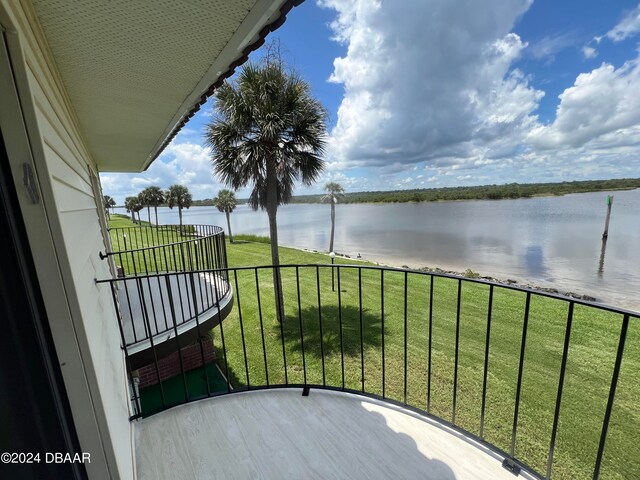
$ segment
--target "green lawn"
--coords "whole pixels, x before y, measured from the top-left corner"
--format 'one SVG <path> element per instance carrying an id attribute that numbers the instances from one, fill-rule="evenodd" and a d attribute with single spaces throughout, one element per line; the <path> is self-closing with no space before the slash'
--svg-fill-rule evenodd
<path id="1" fill-rule="evenodd" d="M 232 313 L 213 331 L 220 365 L 225 372 L 224 352 L 234 389 L 246 388 L 247 378 L 251 386 L 270 384 L 285 384 L 283 347 L 286 355 L 286 380 L 290 383 L 304 383 L 303 352 L 308 383 L 323 383 L 322 359 L 324 355 L 324 379 L 327 385 L 342 387 L 341 354 L 344 350 L 344 387 L 359 390 L 382 395 L 382 355 L 381 274 L 379 270 L 363 270 L 360 278 L 356 269 L 340 269 L 340 289 L 332 290 L 330 267 L 299 267 L 299 308 L 295 269 L 282 269 L 286 319 L 282 327 L 275 316 L 272 274 L 268 269 L 258 271 L 260 303 L 256 291 L 256 273 L 254 269 L 237 271 L 237 278 L 230 273 L 236 301 Z M 419 273 L 384 272 L 384 395 L 402 403 L 406 384 L 406 403 L 427 410 L 429 323 L 430 308 L 433 316 L 430 412 L 450 422 L 452 418 L 458 280 L 439 277 L 433 279 L 433 305 L 429 304 L 430 277 Z M 575 306 L 552 478 L 591 478 L 594 466 L 623 316 L 584 306 Z M 532 294 L 526 345 L 515 456 L 539 471 L 545 473 L 569 303 Z M 494 287 L 484 438 L 508 452 L 510 446 L 526 293 Z M 636 478 L 640 469 L 640 320 L 632 317 L 601 472 L 601 478 Z M 463 281 L 460 306 L 459 359 L 455 424 L 479 436 L 489 286 Z M 227 244 L 229 267 L 270 265 L 269 244 L 246 242 Z M 281 247 L 281 264 L 312 264 L 329 262 L 328 256 Z M 405 277 L 408 296 L 405 327 Z M 242 332 L 248 354 L 245 368 Z M 304 332 L 304 351 L 301 344 L 300 327 Z M 320 287 L 320 310 L 318 306 L 318 276 Z M 349 259 L 336 259 L 336 263 L 349 263 Z M 363 311 L 360 319 L 360 291 Z"/>

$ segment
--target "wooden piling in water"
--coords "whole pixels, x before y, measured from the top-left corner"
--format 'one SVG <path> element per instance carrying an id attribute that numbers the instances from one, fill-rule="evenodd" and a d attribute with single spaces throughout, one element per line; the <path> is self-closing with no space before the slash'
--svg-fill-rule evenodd
<path id="1" fill-rule="evenodd" d="M 609 226 L 611 211 L 612 206 L 614 197 L 612 195 L 608 195 L 607 198 L 607 213 L 606 217 L 604 233 L 603 232 L 602 238 L 604 239 L 608 238 L 608 234 Z"/>

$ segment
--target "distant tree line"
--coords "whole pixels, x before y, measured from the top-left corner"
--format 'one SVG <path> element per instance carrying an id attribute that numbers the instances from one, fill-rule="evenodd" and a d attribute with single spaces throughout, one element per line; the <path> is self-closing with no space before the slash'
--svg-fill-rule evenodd
<path id="1" fill-rule="evenodd" d="M 640 178 L 633 179 L 619 179 L 578 181 L 554 183 L 540 183 L 522 184 L 514 183 L 502 185 L 489 185 L 465 187 L 450 187 L 442 188 L 384 191 L 373 191 L 346 193 L 340 198 L 340 203 L 389 203 L 470 200 L 493 200 L 523 198 L 550 195 L 560 195 L 598 191 L 631 189 L 640 188 Z M 324 195 L 293 196 L 292 203 L 321 203 Z"/>
<path id="2" fill-rule="evenodd" d="M 155 224 L 158 225 L 158 217 L 157 208 L 160 206 L 167 206 L 170 208 L 178 207 L 180 227 L 182 231 L 182 210 L 190 208 L 193 202 L 192 196 L 187 187 L 178 184 L 170 186 L 168 190 L 164 191 L 159 186 L 150 186 L 141 191 L 138 195 L 125 197 L 124 206 L 127 212 L 131 214 L 131 218 L 134 223 L 141 223 L 140 212 L 143 208 L 147 207 L 148 221 L 151 225 L 151 207 L 154 207 L 155 217 Z M 110 208 L 115 207 L 115 202 L 110 196 L 106 195 L 103 198 L 105 208 L 108 214 Z"/>

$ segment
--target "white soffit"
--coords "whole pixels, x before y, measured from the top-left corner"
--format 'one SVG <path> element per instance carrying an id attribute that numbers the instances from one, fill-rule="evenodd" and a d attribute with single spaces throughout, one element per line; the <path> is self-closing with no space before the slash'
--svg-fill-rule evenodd
<path id="1" fill-rule="evenodd" d="M 59 73 L 79 122 L 86 144 L 100 171 L 135 172 L 145 170 L 180 127 L 195 105 L 202 103 L 211 86 L 228 73 L 230 65 L 243 56 L 243 50 L 258 41 L 265 34 L 264 27 L 278 20 L 285 5 L 295 3 L 281 0 L 33 0 L 33 5 Z"/>

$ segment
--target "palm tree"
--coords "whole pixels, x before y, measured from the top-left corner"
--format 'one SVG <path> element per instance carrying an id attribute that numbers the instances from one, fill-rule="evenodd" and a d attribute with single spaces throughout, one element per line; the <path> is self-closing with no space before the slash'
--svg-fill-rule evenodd
<path id="1" fill-rule="evenodd" d="M 125 198 L 125 202 L 124 204 L 127 211 L 131 213 L 133 223 L 136 223 L 135 214 L 138 213 L 138 223 L 140 223 L 140 217 L 139 212 L 143 207 L 138 196 L 131 196 Z"/>
<path id="2" fill-rule="evenodd" d="M 150 211 L 150 205 L 147 199 L 147 190 L 145 187 L 145 189 L 141 191 L 138 195 L 138 197 L 139 201 L 143 208 L 146 207 L 148 212 L 148 223 L 151 224 Z"/>
<path id="3" fill-rule="evenodd" d="M 158 215 L 157 208 L 165 202 L 165 195 L 161 188 L 157 186 L 151 186 L 145 188 L 140 194 L 143 200 L 144 205 L 148 207 L 149 223 L 151 223 L 150 214 L 150 207 L 153 206 L 155 213 L 155 221 L 156 227 L 158 224 Z"/>
<path id="4" fill-rule="evenodd" d="M 224 189 L 219 192 L 217 197 L 214 200 L 214 204 L 220 212 L 224 212 L 226 216 L 227 223 L 230 242 L 233 243 L 233 240 L 230 223 L 230 215 L 233 211 L 237 205 L 237 200 L 233 191 Z"/>
<path id="5" fill-rule="evenodd" d="M 326 193 L 322 198 L 322 202 L 331 202 L 331 232 L 330 241 L 329 252 L 333 252 L 334 241 L 335 223 L 335 204 L 337 204 L 340 198 L 344 196 L 345 189 L 337 182 L 329 182 L 324 186 Z"/>
<path id="6" fill-rule="evenodd" d="M 103 198 L 103 204 L 107 214 L 107 218 L 110 218 L 110 209 L 116 206 L 116 202 L 115 201 L 112 197 L 108 195 L 104 195 Z"/>
<path id="7" fill-rule="evenodd" d="M 311 96 L 310 85 L 294 73 L 286 71 L 279 55 L 268 55 L 261 64 L 245 64 L 235 80 L 225 82 L 215 93 L 215 103 L 217 118 L 207 126 L 206 139 L 212 150 L 212 160 L 214 171 L 224 183 L 237 190 L 253 182 L 253 187 L 248 202 L 254 210 L 261 208 L 267 211 L 269 222 L 272 263 L 274 267 L 279 266 L 277 227 L 277 207 L 290 201 L 296 179 L 307 185 L 313 184 L 324 167 L 322 156 L 324 150 L 326 131 L 325 121 L 327 114 L 323 106 Z M 279 268 L 273 268 L 277 315 L 280 321 L 284 320 L 284 308 Z"/>
<path id="8" fill-rule="evenodd" d="M 192 203 L 192 196 L 187 187 L 176 184 L 170 187 L 166 194 L 166 200 L 169 208 L 171 209 L 175 206 L 178 206 L 180 229 L 181 234 L 183 233 L 182 218 L 182 211 L 184 208 L 188 209 Z"/>

